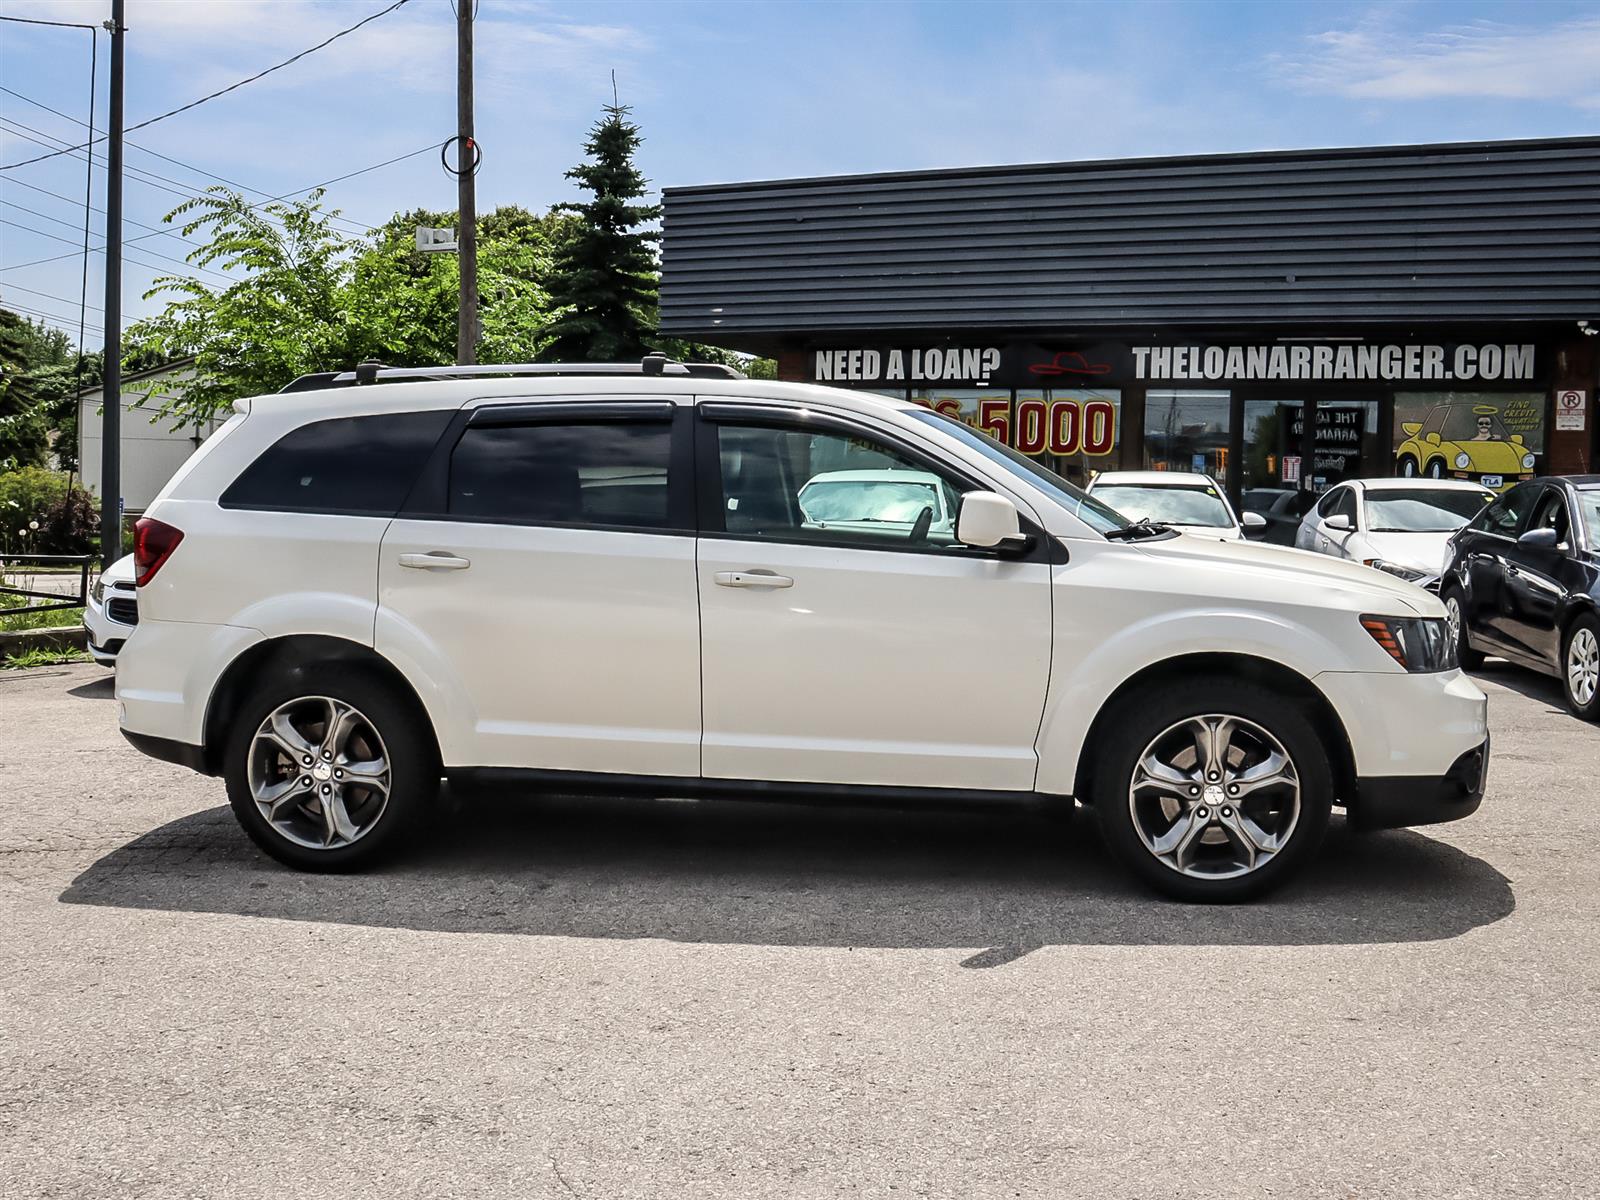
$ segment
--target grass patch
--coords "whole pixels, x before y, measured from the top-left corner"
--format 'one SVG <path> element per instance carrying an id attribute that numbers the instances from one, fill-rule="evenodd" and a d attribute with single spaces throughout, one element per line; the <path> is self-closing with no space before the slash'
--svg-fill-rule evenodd
<path id="1" fill-rule="evenodd" d="M 64 650 L 40 649 L 31 649 L 14 653 L 0 662 L 0 669 L 24 669 L 92 661 L 86 651 L 74 649 Z"/>
<path id="2" fill-rule="evenodd" d="M 0 632 L 9 632 L 77 626 L 83 623 L 84 609 L 80 607 L 31 611 L 0 616 Z"/>

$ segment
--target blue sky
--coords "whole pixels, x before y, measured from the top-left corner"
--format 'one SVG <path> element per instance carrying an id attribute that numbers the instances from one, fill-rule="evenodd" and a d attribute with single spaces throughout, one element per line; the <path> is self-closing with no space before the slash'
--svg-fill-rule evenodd
<path id="1" fill-rule="evenodd" d="M 577 159 L 586 130 L 611 94 L 610 71 L 647 137 L 640 163 L 656 185 L 992 163 L 1600 133 L 1600 2 L 1444 3 L 965 3 L 725 2 L 581 3 L 481 0 L 478 29 L 478 131 L 486 155 L 478 187 L 481 208 L 509 201 L 537 209 L 574 196 L 562 173 Z M 449 0 L 416 1 L 270 78 L 131 136 L 138 145 L 270 193 L 292 190 L 440 141 L 454 130 L 454 32 Z M 384 6 L 387 0 L 129 0 L 127 121 L 137 122 L 279 61 Z M 62 158 L 0 174 L 0 218 L 41 232 L 0 224 L 0 268 L 64 252 L 83 213 L 64 197 L 83 196 L 83 164 Z M 88 33 L 0 24 L 0 83 L 80 120 L 88 111 Z M 429 155 L 334 185 L 328 199 L 361 226 L 415 204 L 453 208 L 453 184 Z M 0 298 L 43 311 L 75 313 L 80 263 L 71 259 L 0 273 Z M 19 126 L 77 142 L 77 125 L 0 92 L 0 164 L 39 153 Z M 109 14 L 109 0 L 0 0 L 0 14 L 99 22 Z M 155 225 L 178 197 L 145 184 L 128 183 L 127 217 Z M 157 268 L 181 269 L 145 254 L 149 266 L 129 265 L 125 303 L 132 316 L 153 308 L 138 297 Z M 203 177 L 133 149 L 128 162 L 189 185 Z M 182 258 L 183 243 L 159 236 L 139 246 Z M 99 304 L 99 261 L 91 261 L 90 303 Z M 100 116 L 104 115 L 105 40 L 102 36 Z"/>

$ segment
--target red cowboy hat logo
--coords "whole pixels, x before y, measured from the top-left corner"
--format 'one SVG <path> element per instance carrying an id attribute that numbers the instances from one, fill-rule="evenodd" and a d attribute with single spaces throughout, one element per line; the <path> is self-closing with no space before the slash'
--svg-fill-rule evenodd
<path id="1" fill-rule="evenodd" d="M 1096 376 L 1108 374 L 1112 369 L 1111 365 L 1106 363 L 1090 363 L 1082 353 L 1069 351 L 1055 353 L 1051 362 L 1031 364 L 1028 369 L 1032 375 L 1053 377 L 1067 375 L 1077 375 Z"/>

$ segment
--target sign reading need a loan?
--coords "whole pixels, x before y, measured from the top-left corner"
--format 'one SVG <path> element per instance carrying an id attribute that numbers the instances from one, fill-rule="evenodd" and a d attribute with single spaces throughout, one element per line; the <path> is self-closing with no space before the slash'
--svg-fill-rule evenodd
<path id="1" fill-rule="evenodd" d="M 933 348 L 883 349 L 868 348 L 815 351 L 813 377 L 817 382 L 938 382 L 956 380 L 986 381 L 1001 363 L 1001 350 L 997 347 L 963 348 Z"/>
<path id="2" fill-rule="evenodd" d="M 1197 380 L 1220 381 L 1407 381 L 1430 382 L 1465 381 L 1526 381 L 1534 378 L 1534 346 L 1530 344 L 1441 345 L 1435 344 L 1318 344 L 1233 346 L 1132 346 L 1135 379 L 1157 381 Z"/>

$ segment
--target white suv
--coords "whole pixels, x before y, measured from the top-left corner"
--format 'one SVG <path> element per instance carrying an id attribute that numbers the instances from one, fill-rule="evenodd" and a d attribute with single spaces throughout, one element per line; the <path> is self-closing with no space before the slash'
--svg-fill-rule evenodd
<path id="1" fill-rule="evenodd" d="M 1096 808 L 1111 849 L 1151 886 L 1188 900 L 1240 900 L 1292 876 L 1314 853 L 1336 803 L 1364 828 L 1427 823 L 1469 815 L 1481 801 L 1488 749 L 1485 696 L 1457 669 L 1440 602 L 1418 589 L 1353 564 L 1130 523 L 1035 463 L 940 413 L 868 394 L 767 382 L 651 358 L 641 366 L 382 370 L 309 377 L 277 395 L 246 400 L 153 502 L 137 531 L 140 626 L 122 651 L 116 686 L 122 730 L 144 752 L 223 777 L 238 820 L 268 854 L 302 869 L 344 870 L 375 859 L 420 823 L 443 777 L 566 793 L 846 799 L 861 802 L 1081 801 Z M 846 528 L 808 518 L 799 499 L 809 482 L 847 470 L 935 479 L 944 511 L 907 521 L 900 487 L 879 489 L 893 513 L 854 512 Z"/>

